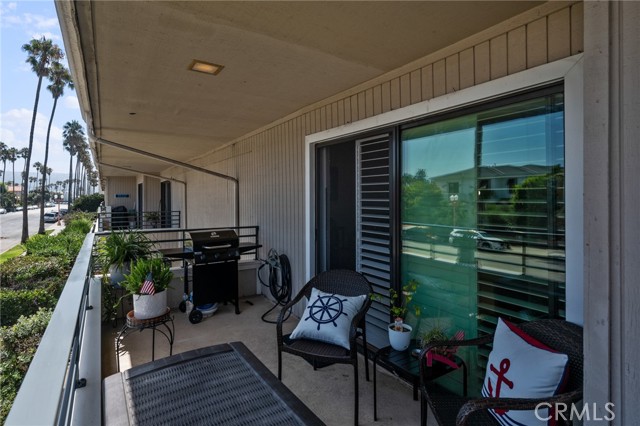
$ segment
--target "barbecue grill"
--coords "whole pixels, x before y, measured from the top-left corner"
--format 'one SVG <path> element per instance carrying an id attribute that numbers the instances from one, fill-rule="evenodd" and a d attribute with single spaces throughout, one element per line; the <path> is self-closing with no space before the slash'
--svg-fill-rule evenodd
<path id="1" fill-rule="evenodd" d="M 187 233 L 192 242 L 192 247 L 159 249 L 166 259 L 183 261 L 184 270 L 184 291 L 185 299 L 180 303 L 179 308 L 182 312 L 186 312 L 187 308 L 186 300 L 189 294 L 189 275 L 187 270 L 190 265 L 192 269 L 191 285 L 192 283 L 191 300 L 194 307 L 189 315 L 189 320 L 194 324 L 200 322 L 203 317 L 203 312 L 212 314 L 217 308 L 218 303 L 234 302 L 236 314 L 240 314 L 238 300 L 238 261 L 242 254 L 258 249 L 262 245 L 251 242 L 239 242 L 239 237 L 234 230 L 217 228 L 204 231 L 192 231 Z"/>
<path id="2" fill-rule="evenodd" d="M 193 258 L 192 281 L 192 302 L 194 307 L 188 316 L 191 323 L 199 323 L 203 317 L 202 311 L 198 307 L 219 303 L 234 302 L 236 315 L 240 313 L 238 299 L 238 261 L 240 257 L 239 239 L 235 231 L 228 229 L 224 230 L 218 230 L 194 232 L 189 233 L 192 242 Z"/>

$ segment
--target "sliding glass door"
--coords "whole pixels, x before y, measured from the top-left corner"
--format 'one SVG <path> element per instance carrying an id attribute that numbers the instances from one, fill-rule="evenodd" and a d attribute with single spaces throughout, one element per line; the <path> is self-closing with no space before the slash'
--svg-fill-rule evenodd
<path id="1" fill-rule="evenodd" d="M 414 301 L 421 306 L 422 314 L 413 320 L 418 329 L 427 331 L 435 326 L 441 327 L 451 334 L 461 329 L 469 336 L 492 332 L 499 317 L 520 321 L 541 317 L 564 317 L 565 246 L 564 233 L 564 149 L 563 98 L 561 87 L 471 113 L 406 128 L 401 133 L 401 284 L 415 278 L 420 284 Z M 484 371 L 485 353 L 466 354 L 470 368 Z"/>

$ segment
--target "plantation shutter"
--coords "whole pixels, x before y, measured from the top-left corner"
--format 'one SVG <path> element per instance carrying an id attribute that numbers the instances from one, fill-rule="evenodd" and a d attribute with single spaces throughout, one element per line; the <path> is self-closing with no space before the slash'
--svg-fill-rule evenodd
<path id="1" fill-rule="evenodd" d="M 391 264 L 392 230 L 390 210 L 391 209 L 390 150 L 391 134 L 387 133 L 361 139 L 356 141 L 356 257 L 356 267 L 369 281 L 378 297 L 373 303 L 367 314 L 367 332 L 371 342 L 375 340 L 374 336 L 382 333 L 386 336 L 386 328 L 389 321 L 389 301 L 388 296 L 391 285 Z"/>

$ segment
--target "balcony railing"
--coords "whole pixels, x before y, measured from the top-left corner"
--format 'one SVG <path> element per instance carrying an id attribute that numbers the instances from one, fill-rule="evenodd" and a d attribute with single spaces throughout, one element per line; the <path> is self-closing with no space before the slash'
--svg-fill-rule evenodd
<path id="1" fill-rule="evenodd" d="M 98 211 L 98 231 L 138 229 L 173 228 L 179 228 L 181 223 L 181 211 L 157 212 L 159 211 L 144 211 L 140 212 L 130 211 L 112 211 L 110 212 Z"/>
<path id="2" fill-rule="evenodd" d="M 99 269 L 94 263 L 95 244 L 99 237 L 109 232 L 100 232 L 87 235 L 42 339 L 7 418 L 6 425 L 98 425 L 102 423 L 102 369 L 101 332 L 102 290 L 101 280 L 94 275 Z M 222 229 L 234 229 L 242 242 L 259 243 L 259 226 L 244 226 L 240 227 L 185 229 L 151 229 L 137 231 L 147 234 L 157 248 L 185 247 L 189 240 L 187 232 Z M 241 256 L 246 259 L 257 259 L 257 249 Z M 34 400 L 38 405 L 38 409 L 34 411 Z"/>

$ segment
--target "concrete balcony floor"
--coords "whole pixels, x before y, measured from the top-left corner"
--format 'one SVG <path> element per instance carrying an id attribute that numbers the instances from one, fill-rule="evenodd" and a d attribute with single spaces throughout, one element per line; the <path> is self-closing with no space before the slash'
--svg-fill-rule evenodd
<path id="1" fill-rule="evenodd" d="M 191 324 L 186 313 L 174 310 L 175 337 L 173 348 L 173 354 L 220 343 L 242 341 L 276 376 L 277 372 L 276 325 L 262 321 L 261 316 L 272 306 L 272 302 L 261 295 L 240 300 L 241 314 L 235 315 L 233 305 L 221 306 L 215 314 L 198 324 Z M 284 353 L 283 358 L 283 383 L 321 419 L 328 425 L 353 425 L 353 370 L 351 365 L 334 365 L 314 371 L 312 367 L 301 358 Z M 364 359 L 361 355 L 359 362 L 360 390 L 360 424 L 381 426 L 390 425 L 418 425 L 420 418 L 420 403 L 412 399 L 412 389 L 410 385 L 382 369 L 378 369 L 378 422 L 373 421 L 373 377 L 368 383 L 365 379 Z M 121 371 L 151 360 L 152 330 L 145 330 L 141 332 L 135 331 L 127 336 L 121 345 L 120 362 Z M 115 328 L 110 324 L 103 324 L 103 378 L 116 372 L 115 339 L 122 325 L 122 319 Z M 156 334 L 156 359 L 169 355 L 169 344 L 163 336 Z M 285 331 L 293 330 L 299 319 L 291 316 L 285 324 Z M 266 319 L 276 319 L 277 308 Z M 370 361 L 370 374 L 372 365 Z"/>

